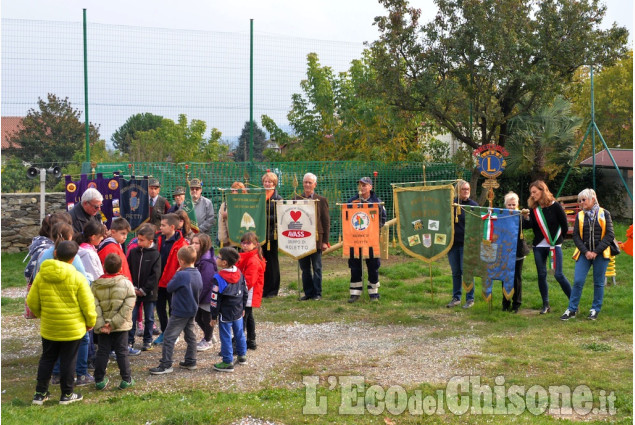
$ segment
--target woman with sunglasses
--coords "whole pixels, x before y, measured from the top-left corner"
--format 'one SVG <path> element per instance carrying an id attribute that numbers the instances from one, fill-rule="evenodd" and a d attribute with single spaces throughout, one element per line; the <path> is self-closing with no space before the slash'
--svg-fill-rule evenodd
<path id="1" fill-rule="evenodd" d="M 605 275 L 610 257 L 610 245 L 614 238 L 614 232 L 611 217 L 609 211 L 599 207 L 595 190 L 586 188 L 578 194 L 578 201 L 582 210 L 576 216 L 573 233 L 573 240 L 576 246 L 574 257 L 576 261 L 574 272 L 574 283 L 568 308 L 560 318 L 565 321 L 575 317 L 578 311 L 578 307 L 586 278 L 591 267 L 593 267 L 593 279 L 594 285 L 593 302 L 587 319 L 596 320 L 603 302 Z"/>

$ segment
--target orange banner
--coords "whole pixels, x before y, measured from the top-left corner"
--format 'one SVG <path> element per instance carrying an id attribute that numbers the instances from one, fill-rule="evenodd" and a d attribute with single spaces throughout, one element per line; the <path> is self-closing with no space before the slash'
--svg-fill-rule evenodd
<path id="1" fill-rule="evenodd" d="M 343 258 L 371 258 L 380 257 L 380 245 L 379 241 L 381 213 L 380 212 L 381 205 L 369 203 L 342 204 Z"/>

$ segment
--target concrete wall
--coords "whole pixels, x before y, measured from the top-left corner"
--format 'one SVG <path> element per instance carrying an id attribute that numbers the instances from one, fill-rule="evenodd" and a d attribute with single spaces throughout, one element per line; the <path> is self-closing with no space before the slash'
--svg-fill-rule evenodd
<path id="1" fill-rule="evenodd" d="M 1 213 L 1 251 L 10 253 L 21 252 L 26 252 L 34 236 L 38 235 L 41 223 L 40 218 L 40 193 L 2 193 L 0 205 Z M 66 210 L 65 205 L 65 192 L 58 192 L 56 193 L 47 193 L 45 197 L 45 212 L 48 214 Z"/>

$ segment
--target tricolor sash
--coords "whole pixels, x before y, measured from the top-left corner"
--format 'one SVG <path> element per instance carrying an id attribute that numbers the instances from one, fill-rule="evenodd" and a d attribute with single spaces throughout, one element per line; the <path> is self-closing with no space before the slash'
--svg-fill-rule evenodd
<path id="1" fill-rule="evenodd" d="M 537 222 L 543 236 L 550 246 L 549 251 L 549 263 L 552 270 L 556 270 L 556 261 L 555 244 L 561 234 L 561 228 L 559 225 L 558 230 L 553 238 L 551 236 L 542 208 L 539 206 L 533 210 Z"/>
<path id="2" fill-rule="evenodd" d="M 497 220 L 497 216 L 492 210 L 488 210 L 487 214 L 482 214 L 480 218 L 484 221 L 483 230 L 483 240 L 492 241 L 492 237 L 494 233 L 494 221 Z"/>

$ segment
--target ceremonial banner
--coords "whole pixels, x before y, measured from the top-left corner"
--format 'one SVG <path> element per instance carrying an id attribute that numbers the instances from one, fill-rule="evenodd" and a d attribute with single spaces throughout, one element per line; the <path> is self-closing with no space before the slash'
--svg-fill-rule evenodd
<path id="1" fill-rule="evenodd" d="M 189 189 L 189 181 L 185 188 L 185 195 L 183 203 L 181 207 L 187 214 L 190 220 L 190 224 L 191 228 L 194 233 L 198 233 L 199 229 L 197 219 L 194 208 L 193 199 L 192 201 L 191 193 Z"/>
<path id="2" fill-rule="evenodd" d="M 379 241 L 381 213 L 379 209 L 383 207 L 377 203 L 355 203 L 345 204 L 341 205 L 342 211 L 343 255 L 344 258 L 353 258 L 358 257 L 371 258 L 380 257 L 380 245 Z"/>
<path id="3" fill-rule="evenodd" d="M 463 262 L 463 283 L 466 291 L 471 289 L 476 277 L 481 278 L 483 296 L 487 301 L 491 300 L 492 287 L 494 280 L 502 282 L 504 295 L 509 301 L 514 293 L 514 278 L 517 242 L 520 222 L 520 211 L 494 208 L 492 209 L 477 207 L 462 206 L 465 214 L 465 232 Z"/>
<path id="4" fill-rule="evenodd" d="M 305 200 L 290 200 L 276 201 L 277 221 L 278 250 L 296 259 L 303 258 L 316 252 L 317 222 L 317 200 L 307 199 Z"/>
<path id="5" fill-rule="evenodd" d="M 231 244 L 240 245 L 241 236 L 248 232 L 255 232 L 261 245 L 266 242 L 266 194 L 264 190 L 251 193 L 226 193 L 227 219 L 229 237 Z"/>
<path id="6" fill-rule="evenodd" d="M 99 212 L 102 221 L 109 229 L 113 218 L 120 216 L 120 185 L 119 181 L 120 177 L 118 175 L 108 178 L 104 178 L 102 174 L 98 173 L 95 179 L 89 179 L 87 175 L 82 174 L 79 181 L 73 181 L 70 175 L 65 175 L 66 201 L 66 207 L 69 212 L 81 199 L 81 197 L 87 188 L 95 188 L 102 194 L 103 198 L 102 206 Z"/>
<path id="7" fill-rule="evenodd" d="M 393 193 L 399 238 L 399 243 L 403 250 L 411 256 L 428 262 L 432 262 L 446 254 L 452 247 L 454 238 L 453 211 L 452 204 L 455 195 L 453 185 L 432 186 L 394 187 Z"/>
<path id="8" fill-rule="evenodd" d="M 133 232 L 137 230 L 143 224 L 149 220 L 148 177 L 136 179 L 133 175 L 130 180 L 120 179 L 121 193 L 120 203 L 121 205 L 121 216 L 125 218 L 129 223 Z"/>

